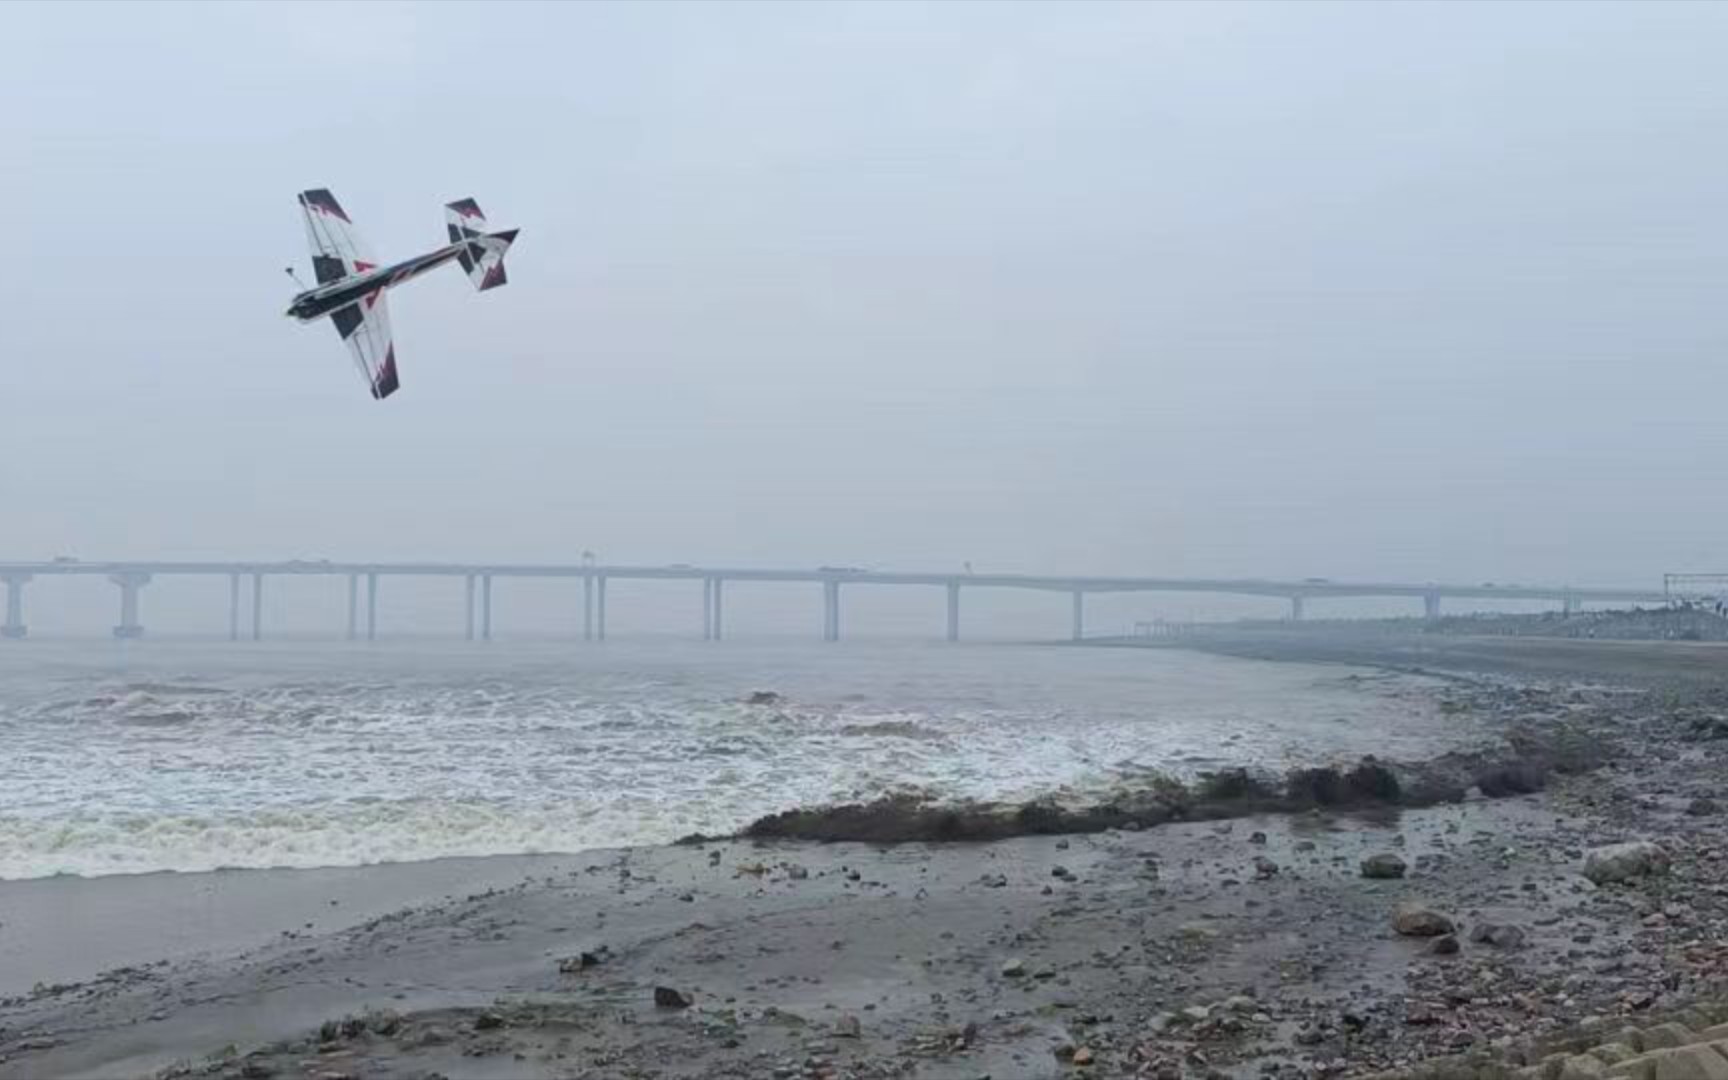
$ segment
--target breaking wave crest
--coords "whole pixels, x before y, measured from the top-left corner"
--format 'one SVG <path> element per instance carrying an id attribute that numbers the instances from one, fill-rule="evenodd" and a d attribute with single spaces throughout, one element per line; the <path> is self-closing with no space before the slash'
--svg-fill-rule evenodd
<path id="1" fill-rule="evenodd" d="M 1167 653 L 853 646 L 847 650 L 777 649 L 699 653 L 667 645 L 635 654 L 622 647 L 580 655 L 409 649 L 356 656 L 333 648 L 182 655 L 157 645 L 117 675 L 101 654 L 62 663 L 50 677 L 1 655 L 0 697 L 0 878 L 268 867 L 336 866 L 463 856 L 556 852 L 664 842 L 692 833 L 725 833 L 780 811 L 918 792 L 934 799 L 1010 801 L 1084 796 L 1154 770 L 1178 776 L 1230 762 L 1275 767 L 1370 752 L 1415 758 L 1455 745 L 1471 733 L 1467 718 L 1440 718 L 1425 688 L 1413 682 L 1344 686 L 1332 671 Z M 767 685 L 780 692 L 755 705 L 749 692 Z"/>
<path id="2" fill-rule="evenodd" d="M 450 857 L 565 852 L 620 845 L 666 843 L 682 835 L 676 815 L 634 818 L 579 804 L 532 808 L 470 800 L 405 800 L 334 808 L 283 809 L 230 817 L 110 815 L 37 821 L 14 817 L 0 818 L 0 879 L 30 878 L 54 874 L 98 875 L 163 871 L 207 871 L 232 868 L 352 866 Z"/>

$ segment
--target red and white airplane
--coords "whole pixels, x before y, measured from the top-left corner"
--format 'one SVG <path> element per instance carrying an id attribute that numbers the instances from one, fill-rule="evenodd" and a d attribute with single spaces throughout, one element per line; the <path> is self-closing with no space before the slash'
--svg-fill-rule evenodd
<path id="1" fill-rule="evenodd" d="M 346 213 L 326 188 L 301 192 L 298 199 L 306 219 L 316 285 L 296 295 L 286 314 L 303 322 L 329 317 L 351 352 L 375 399 L 384 399 L 400 387 L 384 292 L 447 262 L 459 262 L 478 292 L 506 284 L 503 258 L 519 230 L 491 232 L 479 207 L 471 197 L 447 204 L 449 244 L 435 251 L 387 266 L 380 265 L 367 251 Z"/>

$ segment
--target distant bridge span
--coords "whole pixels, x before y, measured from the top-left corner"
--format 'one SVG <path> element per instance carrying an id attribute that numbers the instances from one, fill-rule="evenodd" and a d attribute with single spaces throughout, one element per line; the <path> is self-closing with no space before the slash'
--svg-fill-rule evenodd
<path id="1" fill-rule="evenodd" d="M 487 639 L 492 635 L 492 581 L 496 578 L 579 578 L 584 584 L 583 629 L 585 640 L 606 638 L 607 583 L 613 580 L 690 580 L 703 584 L 703 636 L 714 641 L 723 635 L 723 586 L 729 582 L 812 583 L 823 587 L 823 639 L 836 642 L 841 636 L 840 597 L 841 587 L 924 586 L 945 589 L 948 602 L 947 638 L 958 641 L 962 589 L 1007 588 L 1068 593 L 1072 598 L 1072 639 L 1084 636 L 1084 598 L 1088 593 L 1175 592 L 1262 596 L 1287 600 L 1292 620 L 1302 619 L 1307 600 L 1328 598 L 1421 597 L 1427 618 L 1438 617 L 1444 598 L 1551 601 L 1570 613 L 1585 603 L 1661 603 L 1667 599 L 1661 590 L 1556 586 L 1374 582 L 1295 581 L 1249 578 L 1184 578 L 885 571 L 835 567 L 808 569 L 570 564 L 508 564 L 425 562 L 233 561 L 0 562 L 0 581 L 6 585 L 6 616 L 0 636 L 23 639 L 27 634 L 22 602 L 26 584 L 42 576 L 102 576 L 120 589 L 119 621 L 112 630 L 117 638 L 141 638 L 140 591 L 155 578 L 173 576 L 226 576 L 230 581 L 229 637 L 241 638 L 242 579 L 249 579 L 252 593 L 250 637 L 261 640 L 265 578 L 279 576 L 331 576 L 348 578 L 348 638 L 377 637 L 378 584 L 384 577 L 453 577 L 465 581 L 465 637 Z M 362 580 L 365 596 L 363 627 L 361 621 Z"/>

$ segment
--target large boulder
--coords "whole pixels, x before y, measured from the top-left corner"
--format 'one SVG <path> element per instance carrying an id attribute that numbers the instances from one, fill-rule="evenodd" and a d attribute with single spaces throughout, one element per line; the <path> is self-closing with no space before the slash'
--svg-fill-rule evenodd
<path id="1" fill-rule="evenodd" d="M 1398 776 L 1390 769 L 1371 756 L 1364 758 L 1344 776 L 1349 792 L 1354 796 L 1363 799 L 1391 803 L 1398 802 L 1403 794 Z"/>
<path id="2" fill-rule="evenodd" d="M 1587 1055 L 1576 1055 L 1564 1059 L 1559 1065 L 1558 1072 L 1550 1075 L 1556 1075 L 1558 1080 L 1605 1080 L 1609 1074 L 1609 1066 L 1595 1057 Z"/>
<path id="3" fill-rule="evenodd" d="M 1662 1049 L 1675 1048 L 1691 1044 L 1697 1040 L 1693 1033 L 1683 1025 L 1676 1022 L 1668 1022 L 1644 1029 L 1643 1036 L 1643 1047 L 1646 1052 Z"/>
<path id="4" fill-rule="evenodd" d="M 1669 857 L 1662 847 L 1650 841 L 1637 841 L 1594 848 L 1588 853 L 1583 870 L 1583 875 L 1597 885 L 1622 882 L 1649 875 L 1665 873 L 1669 866 Z"/>
<path id="5" fill-rule="evenodd" d="M 1654 1080 L 1728 1080 L 1728 1061 L 1713 1047 L 1705 1045 L 1689 1045 L 1650 1053 L 1616 1068 L 1626 1069 L 1647 1061 L 1651 1067 L 1648 1075 Z"/>

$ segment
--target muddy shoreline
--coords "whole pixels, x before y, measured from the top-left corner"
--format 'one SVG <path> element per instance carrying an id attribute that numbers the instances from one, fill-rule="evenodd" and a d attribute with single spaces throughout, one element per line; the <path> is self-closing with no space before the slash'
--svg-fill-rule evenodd
<path id="1" fill-rule="evenodd" d="M 1088 808 L 1048 808 L 840 807 L 758 823 L 753 836 L 523 863 L 518 881 L 390 912 L 341 929 L 305 929 L 248 952 L 141 965 L 0 1001 L 0 1077 L 202 1075 L 229 1077 L 997 1077 L 1357 1076 L 1442 1054 L 1529 1055 L 1532 1041 L 1590 1020 L 1650 1017 L 1721 989 L 1728 968 L 1728 824 L 1712 804 L 1728 760 L 1728 700 L 1709 678 L 1617 679 L 1616 662 L 1508 679 L 1529 653 L 1470 669 L 1467 652 L 1412 665 L 1404 645 L 1383 649 L 1384 666 L 1455 672 L 1449 699 L 1507 734 L 1502 751 L 1434 763 L 1348 762 L 1330 778 L 1226 776 L 1178 792 L 1163 784 Z M 1607 843 L 1659 840 L 1670 864 L 1666 873 L 1600 885 L 1581 873 L 1590 850 Z M 1298 643 L 1258 641 L 1229 646 L 1287 659 L 1370 661 L 1371 643 L 1323 641 L 1302 657 Z M 1417 901 L 1452 924 L 1451 947 L 1393 929 L 1399 907 Z M 1376 859 L 1404 876 L 1364 877 L 1363 862 Z"/>

